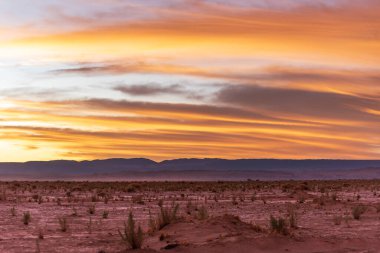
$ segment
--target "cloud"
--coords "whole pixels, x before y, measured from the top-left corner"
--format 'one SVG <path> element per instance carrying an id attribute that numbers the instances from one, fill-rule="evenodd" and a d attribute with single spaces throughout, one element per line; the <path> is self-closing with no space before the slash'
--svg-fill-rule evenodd
<path id="1" fill-rule="evenodd" d="M 371 69 L 353 69 L 318 67 L 314 67 L 276 66 L 276 65 L 259 68 L 245 66 L 226 69 L 222 67 L 220 68 L 212 68 L 163 63 L 152 63 L 138 61 L 125 63 L 121 62 L 117 63 L 81 63 L 73 64 L 73 68 L 58 69 L 53 71 L 53 73 L 66 74 L 91 75 L 107 75 L 144 74 L 173 75 L 182 75 L 212 80 L 214 89 L 220 89 L 221 83 L 244 84 L 249 84 L 253 85 L 259 82 L 263 86 L 316 91 L 370 97 L 378 97 L 380 93 L 380 87 L 378 84 L 380 80 L 379 71 Z M 161 93 L 186 94 L 186 86 L 179 87 L 175 85 L 163 86 L 148 83 L 137 87 L 137 85 L 121 89 L 135 95 L 141 92 Z M 193 93 L 186 96 L 189 98 L 202 99 L 203 97 L 200 93 L 196 94 Z"/>
<path id="2" fill-rule="evenodd" d="M 272 107 L 266 100 L 278 98 L 279 91 L 271 90 L 267 91 L 255 88 L 235 86 L 240 90 L 222 90 L 219 99 L 219 105 L 201 105 L 174 103 L 160 103 L 102 99 L 47 101 L 13 101 L 14 107 L 1 109 L 0 111 L 5 120 L 0 123 L 0 144 L 16 142 L 19 147 L 36 146 L 38 143 L 39 150 L 20 150 L 20 155 L 24 152 L 40 152 L 41 156 L 51 156 L 54 152 L 56 158 L 85 159 L 104 157 L 150 157 L 158 160 L 176 157 L 219 157 L 221 153 L 226 158 L 252 157 L 303 158 L 307 157 L 344 158 L 374 158 L 378 153 L 376 149 L 378 140 L 372 137 L 380 134 L 378 127 L 380 121 L 375 121 L 375 117 L 364 116 L 360 119 L 351 117 L 352 112 L 342 116 L 337 120 L 319 115 L 299 116 L 294 114 L 309 112 L 304 110 L 285 113 L 289 109 L 289 105 L 276 102 Z M 317 94 L 315 99 L 312 94 L 296 91 L 284 100 L 288 103 L 293 99 L 296 105 L 307 107 L 309 105 L 301 105 L 298 96 L 306 96 L 303 101 L 316 99 L 329 94 Z M 367 104 L 348 98 L 334 97 L 343 103 Z M 240 92 L 246 93 L 239 102 L 234 96 Z M 257 100 L 260 96 L 265 97 L 253 104 L 249 99 Z M 40 127 L 36 122 L 44 123 Z M 50 154 L 45 154 L 46 150 L 50 150 Z M 252 96 L 252 92 L 259 94 Z"/>
<path id="3" fill-rule="evenodd" d="M 370 108 L 374 110 L 380 109 L 380 97 L 374 98 L 363 98 L 355 96 L 317 91 L 313 91 L 294 89 L 277 88 L 252 85 L 230 85 L 225 88 L 216 94 L 216 101 L 226 104 L 233 105 L 238 105 L 244 108 L 249 108 L 258 110 L 262 112 L 266 111 L 272 115 L 295 115 L 307 117 L 313 117 L 321 119 L 334 119 L 379 122 L 380 118 L 371 114 L 363 112 L 363 109 Z"/>
<path id="4" fill-rule="evenodd" d="M 138 96 L 156 95 L 159 94 L 182 94 L 186 93 L 183 86 L 176 84 L 168 86 L 162 86 L 158 84 L 150 83 L 151 84 L 133 85 L 129 85 L 119 86 L 115 87 L 115 90 L 119 91 L 126 94 Z"/>
<path id="5" fill-rule="evenodd" d="M 243 7 L 224 3 L 216 3 L 193 1 L 186 1 L 178 5 L 153 6 L 150 10 L 157 14 L 147 18 L 143 15 L 133 19 L 117 20 L 111 24 L 106 23 L 95 27 L 91 26 L 70 32 L 55 33 L 48 33 L 44 36 L 27 37 L 23 39 L 12 41 L 12 46 L 42 48 L 41 54 L 51 55 L 52 51 L 76 60 L 91 59 L 95 55 L 99 58 L 107 59 L 141 57 L 167 57 L 176 58 L 179 52 L 182 59 L 190 59 L 197 56 L 199 60 L 217 55 L 228 58 L 264 56 L 270 58 L 286 57 L 291 60 L 308 58 L 323 65 L 327 61 L 343 64 L 349 62 L 356 65 L 360 63 L 372 65 L 378 64 L 380 60 L 376 56 L 380 53 L 378 45 L 380 22 L 378 13 L 380 9 L 379 1 L 367 1 L 357 4 L 347 0 L 335 5 L 298 4 L 295 8 L 285 8 L 281 10 L 275 10 L 268 8 Z"/>
<path id="6" fill-rule="evenodd" d="M 194 91 L 188 90 L 184 85 L 174 84 L 165 86 L 155 83 L 148 83 L 150 84 L 128 85 L 124 85 L 115 87 L 114 89 L 128 95 L 133 96 L 156 96 L 163 95 L 178 96 L 194 100 L 200 101 L 204 99 L 204 97 L 200 91 Z"/>

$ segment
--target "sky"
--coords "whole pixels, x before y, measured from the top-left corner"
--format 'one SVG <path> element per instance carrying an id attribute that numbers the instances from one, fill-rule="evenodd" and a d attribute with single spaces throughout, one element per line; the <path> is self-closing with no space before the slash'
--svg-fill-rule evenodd
<path id="1" fill-rule="evenodd" d="M 370 0 L 167 0 L 14 0 L 0 2 L 0 162 L 65 159 L 82 160 L 92 159 L 144 157 L 158 161 L 183 157 L 218 158 L 363 159 L 380 159 L 380 0 Z"/>

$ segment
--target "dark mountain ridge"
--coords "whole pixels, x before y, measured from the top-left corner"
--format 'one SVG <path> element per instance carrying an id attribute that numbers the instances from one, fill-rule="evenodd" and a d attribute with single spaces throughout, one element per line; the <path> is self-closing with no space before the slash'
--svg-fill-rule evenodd
<path id="1" fill-rule="evenodd" d="M 203 180 L 207 179 L 214 180 L 242 180 L 250 178 L 253 179 L 275 180 L 282 179 L 303 179 L 372 178 L 380 178 L 380 160 L 337 160 L 317 159 L 301 160 L 279 159 L 241 159 L 233 160 L 213 158 L 211 159 L 198 159 L 194 158 L 166 160 L 159 162 L 143 158 L 133 158 L 129 159 L 117 158 L 112 159 L 85 161 L 62 160 L 44 161 L 33 161 L 22 163 L 11 162 L 5 163 L 0 163 L 0 175 L 2 179 L 23 178 L 39 179 L 92 178 L 102 179 L 102 177 L 107 178 L 113 178 L 123 180 L 137 180 L 142 177 L 145 180 L 151 179 L 167 180 L 164 178 L 173 178 L 180 179 L 183 174 L 183 180 Z"/>

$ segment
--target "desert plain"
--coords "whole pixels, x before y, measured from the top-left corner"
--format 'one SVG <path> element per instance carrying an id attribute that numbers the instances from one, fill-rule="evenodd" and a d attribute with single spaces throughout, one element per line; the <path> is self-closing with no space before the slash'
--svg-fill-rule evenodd
<path id="1" fill-rule="evenodd" d="M 0 253 L 39 252 L 108 253 L 115 252 L 181 252 L 185 253 L 218 252 L 237 253 L 254 252 L 361 252 L 380 252 L 380 180 L 291 181 L 257 181 L 250 180 L 238 182 L 67 182 L 62 181 L 46 182 L 0 182 Z M 135 245 L 130 244 L 132 238 Z"/>

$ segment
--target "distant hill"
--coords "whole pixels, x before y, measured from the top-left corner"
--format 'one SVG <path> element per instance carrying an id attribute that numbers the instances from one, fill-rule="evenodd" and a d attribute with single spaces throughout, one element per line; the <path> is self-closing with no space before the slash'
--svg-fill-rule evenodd
<path id="1" fill-rule="evenodd" d="M 83 161 L 60 160 L 50 161 L 34 161 L 22 163 L 0 163 L 0 180 L 244 180 L 248 179 L 257 180 L 322 179 L 363 179 L 380 178 L 380 160 L 290 160 L 268 159 L 239 159 L 235 160 L 219 159 L 177 159 L 158 162 L 143 158 L 123 159 L 114 159 Z"/>

